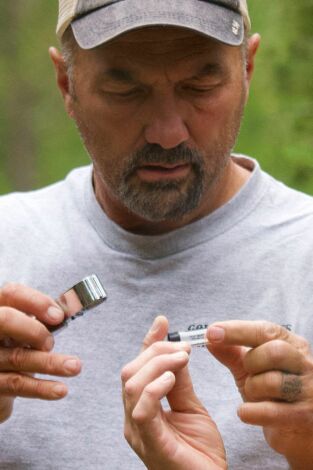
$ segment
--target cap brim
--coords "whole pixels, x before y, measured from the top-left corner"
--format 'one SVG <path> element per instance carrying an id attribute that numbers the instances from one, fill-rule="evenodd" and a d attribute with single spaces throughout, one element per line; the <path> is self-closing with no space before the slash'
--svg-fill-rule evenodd
<path id="1" fill-rule="evenodd" d="M 234 11 L 216 4 L 197 0 L 190 0 L 182 2 L 182 0 L 130 0 L 126 1 L 119 1 L 98 9 L 73 21 L 72 26 L 75 38 L 80 47 L 84 49 L 91 49 L 115 38 L 120 35 L 135 29 L 152 26 L 173 26 L 186 28 L 206 35 L 231 46 L 238 46 L 243 43 L 244 33 L 244 22 L 242 16 Z"/>

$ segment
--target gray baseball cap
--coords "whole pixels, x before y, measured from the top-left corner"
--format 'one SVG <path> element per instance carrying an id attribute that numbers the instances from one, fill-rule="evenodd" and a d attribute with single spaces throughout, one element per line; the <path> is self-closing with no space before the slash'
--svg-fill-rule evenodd
<path id="1" fill-rule="evenodd" d="M 91 49 L 113 39 L 122 34 L 135 29 L 153 26 L 170 26 L 187 28 L 211 37 L 228 45 L 239 46 L 243 41 L 245 29 L 249 30 L 251 25 L 247 5 L 247 0 L 59 0 L 59 16 L 57 28 L 57 34 L 60 40 L 67 27 L 71 24 L 75 38 L 80 47 L 84 49 Z"/>

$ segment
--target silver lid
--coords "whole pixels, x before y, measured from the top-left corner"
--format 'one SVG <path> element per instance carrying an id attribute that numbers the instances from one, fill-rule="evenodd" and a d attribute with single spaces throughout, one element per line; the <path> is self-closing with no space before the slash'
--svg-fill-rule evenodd
<path id="1" fill-rule="evenodd" d="M 85 311 L 94 307 L 102 303 L 108 297 L 97 275 L 93 274 L 86 277 L 83 280 L 76 284 L 58 297 L 56 301 L 65 313 L 65 317 L 63 322 L 54 326 L 49 325 L 48 328 L 51 332 L 55 332 L 68 325 L 68 322 L 82 315 Z"/>

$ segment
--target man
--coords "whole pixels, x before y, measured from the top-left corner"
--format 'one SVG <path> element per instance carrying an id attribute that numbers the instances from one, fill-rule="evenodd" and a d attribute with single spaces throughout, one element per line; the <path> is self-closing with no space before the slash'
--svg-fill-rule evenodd
<path id="1" fill-rule="evenodd" d="M 0 206 L 1 228 L 0 307 L 1 355 L 0 393 L 1 441 L 0 468 L 137 469 L 143 465 L 123 440 L 124 414 L 121 404 L 119 376 L 122 369 L 126 438 L 148 468 L 232 468 L 309 469 L 312 465 L 312 396 L 313 364 L 308 341 L 312 340 L 310 296 L 313 278 L 311 272 L 313 207 L 311 198 L 287 188 L 264 173 L 253 159 L 232 154 L 249 91 L 260 36 L 247 37 L 250 25 L 246 1 L 158 0 L 81 1 L 61 0 L 58 30 L 64 54 L 51 47 L 50 53 L 68 114 L 74 119 L 94 165 L 72 171 L 65 181 L 42 190 L 2 197 Z M 53 298 L 91 272 L 97 272 L 108 293 L 107 303 L 74 322 L 54 340 L 45 325 L 57 325 L 64 317 Z M 168 330 L 168 320 L 172 331 L 210 326 L 208 330 L 209 352 L 202 347 L 191 352 L 188 344 L 161 342 Z M 144 349 L 137 357 L 140 340 L 158 312 L 165 312 L 167 319 L 158 317 L 144 342 Z M 171 409 L 167 414 L 160 405 L 161 398 L 167 396 Z M 74 377 L 61 382 L 47 379 L 47 375 Z M 206 409 L 218 425 L 218 432 Z"/>

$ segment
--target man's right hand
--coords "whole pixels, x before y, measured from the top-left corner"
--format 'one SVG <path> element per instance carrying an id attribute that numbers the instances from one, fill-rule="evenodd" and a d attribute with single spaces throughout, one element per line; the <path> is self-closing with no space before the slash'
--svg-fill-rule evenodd
<path id="1" fill-rule="evenodd" d="M 125 426 L 124 431 L 127 441 L 149 470 L 187 470 L 191 469 L 204 470 L 226 470 L 227 465 L 225 452 L 221 436 L 215 424 L 195 394 L 187 366 L 189 358 L 190 346 L 185 343 L 173 343 L 161 341 L 168 332 L 168 323 L 165 317 L 159 315 L 144 340 L 142 351 L 135 359 L 124 367 L 122 371 L 123 395 L 125 414 Z M 165 410 L 160 400 L 167 398 L 169 409 Z"/>
<path id="2" fill-rule="evenodd" d="M 36 373 L 68 377 L 77 375 L 81 369 L 81 361 L 76 357 L 51 353 L 54 343 L 54 338 L 44 324 L 55 325 L 61 322 L 64 316 L 63 312 L 53 299 L 31 288 L 22 285 L 9 283 L 0 289 L 0 423 L 9 418 L 12 412 L 14 398 L 18 396 L 22 397 L 49 400 L 58 400 L 67 395 L 68 390 L 65 384 L 57 381 L 38 379 L 32 375 Z"/>

